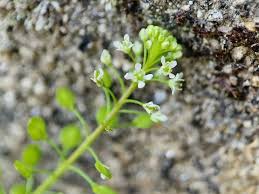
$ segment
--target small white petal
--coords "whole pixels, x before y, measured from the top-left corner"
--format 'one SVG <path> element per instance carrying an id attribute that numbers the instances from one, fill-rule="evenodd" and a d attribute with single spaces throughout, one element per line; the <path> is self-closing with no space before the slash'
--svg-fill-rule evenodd
<path id="1" fill-rule="evenodd" d="M 121 49 L 121 45 L 122 47 L 121 42 L 117 41 L 116 41 L 113 43 L 114 45 L 117 49 Z"/>
<path id="2" fill-rule="evenodd" d="M 153 76 L 152 74 L 148 74 L 144 76 L 144 79 L 146 80 L 150 80 L 154 77 Z"/>
<path id="3" fill-rule="evenodd" d="M 143 81 L 139 81 L 138 84 L 138 88 L 140 88 L 140 89 L 144 87 L 145 86 L 145 82 Z"/>
<path id="4" fill-rule="evenodd" d="M 142 67 L 143 66 L 139 63 L 138 62 L 135 66 L 135 70 L 138 71 L 140 71 Z"/>
<path id="5" fill-rule="evenodd" d="M 127 34 L 124 35 L 124 40 L 128 42 L 129 40 L 129 35 Z"/>
<path id="6" fill-rule="evenodd" d="M 124 77 L 126 80 L 130 80 L 134 79 L 134 77 L 133 73 L 126 73 Z"/>
<path id="7" fill-rule="evenodd" d="M 165 57 L 163 56 L 162 55 L 161 60 L 162 65 L 166 64 L 165 63 Z"/>
<path id="8" fill-rule="evenodd" d="M 170 65 L 171 68 L 173 68 L 177 66 L 177 62 L 175 61 L 173 61 Z"/>
<path id="9" fill-rule="evenodd" d="M 175 75 L 171 73 L 169 74 L 169 78 L 173 79 L 174 77 L 175 79 Z"/>

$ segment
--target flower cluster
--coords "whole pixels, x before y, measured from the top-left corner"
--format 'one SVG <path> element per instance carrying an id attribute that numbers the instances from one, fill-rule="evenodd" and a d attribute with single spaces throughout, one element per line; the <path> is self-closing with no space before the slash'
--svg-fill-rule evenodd
<path id="1" fill-rule="evenodd" d="M 180 58 L 182 55 L 182 47 L 177 43 L 176 38 L 171 35 L 168 31 L 162 28 L 157 26 L 150 25 L 146 28 L 143 28 L 139 33 L 140 41 L 136 41 L 132 43 L 128 34 L 125 35 L 123 41 L 114 41 L 114 46 L 119 50 L 123 52 L 129 56 L 135 64 L 135 66 L 131 68 L 131 70 L 124 75 L 124 78 L 136 84 L 139 89 L 145 87 L 146 83 L 153 81 L 157 81 L 164 84 L 170 88 L 173 94 L 182 88 L 183 77 L 183 73 L 174 73 L 174 69 L 177 65 L 176 59 Z M 159 122 L 167 120 L 166 116 L 161 113 L 158 105 L 153 104 L 153 102 L 150 102 L 143 105 L 144 108 L 150 116 L 150 119 L 155 122 Z M 94 72 L 94 76 L 92 79 L 99 87 L 103 87 L 104 79 L 104 74 L 102 69 L 99 69 Z M 112 62 L 110 53 L 106 50 L 103 50 L 101 57 L 101 62 L 110 68 L 112 66 Z M 157 110 L 152 110 L 152 108 Z"/>

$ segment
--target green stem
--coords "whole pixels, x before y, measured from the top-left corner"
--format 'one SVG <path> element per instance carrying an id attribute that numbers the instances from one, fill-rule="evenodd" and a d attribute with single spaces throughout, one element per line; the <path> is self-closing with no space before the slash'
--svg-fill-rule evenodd
<path id="1" fill-rule="evenodd" d="M 105 131 L 105 129 L 109 123 L 117 114 L 121 108 L 125 103 L 125 101 L 132 93 L 135 89 L 136 89 L 137 85 L 136 83 L 132 83 L 122 96 L 118 102 L 113 108 L 110 113 L 106 118 L 103 124 L 99 125 L 82 143 L 67 159 L 60 163 L 50 176 L 48 176 L 42 184 L 37 187 L 33 194 L 42 194 L 48 189 L 58 180 L 60 176 L 62 176 L 75 161 L 88 149 L 90 145 L 94 143 L 99 136 Z"/>
<path id="2" fill-rule="evenodd" d="M 143 112 L 134 110 L 123 109 L 119 111 L 120 113 L 133 114 L 143 114 Z"/>
<path id="3" fill-rule="evenodd" d="M 94 185 L 94 181 L 85 173 L 79 168 L 74 166 L 70 166 L 69 169 L 74 172 L 78 174 L 80 176 L 85 179 L 85 181 L 89 183 L 90 186 L 93 186 Z"/>
<path id="4" fill-rule="evenodd" d="M 112 91 L 108 88 L 106 88 L 108 92 L 112 98 L 113 102 L 116 103 L 117 103 L 118 100 L 117 99 Z"/>
<path id="5" fill-rule="evenodd" d="M 103 88 L 105 95 L 107 107 L 106 105 L 106 112 L 108 113 L 111 109 L 111 101 L 109 93 L 106 88 Z"/>
<path id="6" fill-rule="evenodd" d="M 132 99 L 128 99 L 124 102 L 129 103 L 136 104 L 142 106 L 143 104 L 143 103 L 137 100 Z"/>
<path id="7" fill-rule="evenodd" d="M 31 192 L 33 185 L 33 178 L 31 175 L 31 177 L 27 179 L 26 184 L 26 192 L 24 193 L 29 194 Z"/>
<path id="8" fill-rule="evenodd" d="M 46 141 L 56 152 L 60 158 L 61 157 L 63 159 L 65 159 L 65 157 L 63 153 L 62 152 L 55 143 L 52 139 L 48 138 Z"/>
<path id="9" fill-rule="evenodd" d="M 120 74 L 116 68 L 114 68 L 114 67 L 112 64 L 109 66 L 118 80 L 119 83 L 121 88 L 121 92 L 124 93 L 126 89 L 125 90 L 125 85 L 123 80 L 120 75 Z"/>
<path id="10" fill-rule="evenodd" d="M 131 52 L 129 53 L 127 53 L 129 57 L 130 57 L 134 64 L 136 63 L 136 61 Z"/>
<path id="11" fill-rule="evenodd" d="M 87 149 L 94 159 L 95 161 L 99 161 L 99 159 L 97 155 L 92 148 L 88 147 L 90 148 Z"/>
<path id="12" fill-rule="evenodd" d="M 79 121 L 86 133 L 86 135 L 89 135 L 90 131 L 90 129 L 89 125 L 85 120 L 79 111 L 75 108 L 72 110 L 75 115 Z"/>

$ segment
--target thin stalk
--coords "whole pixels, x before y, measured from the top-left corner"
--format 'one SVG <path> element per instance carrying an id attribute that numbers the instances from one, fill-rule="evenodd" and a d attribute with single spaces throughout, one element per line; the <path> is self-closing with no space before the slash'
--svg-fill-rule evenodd
<path id="1" fill-rule="evenodd" d="M 130 57 L 134 64 L 136 63 L 135 57 L 133 56 L 131 52 L 130 52 L 128 53 L 127 53 L 129 57 Z"/>
<path id="2" fill-rule="evenodd" d="M 104 131 L 105 133 L 105 129 L 109 123 L 117 114 L 121 108 L 125 103 L 125 101 L 132 93 L 135 89 L 136 89 L 137 85 L 136 83 L 132 83 L 126 91 L 121 97 L 117 104 L 114 106 L 110 113 L 106 118 L 103 124 L 101 124 L 87 137 L 85 139 L 79 147 L 65 160 L 60 163 L 50 176 L 49 176 L 43 181 L 41 185 L 40 184 L 32 194 L 42 194 L 54 184 L 69 168 L 96 140 Z"/>
<path id="3" fill-rule="evenodd" d="M 168 84 L 168 80 L 156 79 L 152 79 L 151 81 L 159 82 L 164 84 Z"/>
<path id="4" fill-rule="evenodd" d="M 105 95 L 107 107 L 106 105 L 106 112 L 108 113 L 111 109 L 111 101 L 109 93 L 106 88 L 103 88 Z"/>
<path id="5" fill-rule="evenodd" d="M 136 104 L 142 106 L 143 104 L 143 103 L 137 100 L 132 99 L 128 99 L 124 102 L 129 103 Z"/>
<path id="6" fill-rule="evenodd" d="M 88 147 L 90 148 L 87 149 L 89 152 L 93 157 L 95 161 L 99 161 L 99 159 L 97 155 L 92 148 Z"/>
<path id="7" fill-rule="evenodd" d="M 143 114 L 143 112 L 134 110 L 123 109 L 119 111 L 120 113 L 133 114 Z"/>
<path id="8" fill-rule="evenodd" d="M 63 159 L 65 159 L 65 157 L 63 153 L 62 152 L 55 143 L 52 139 L 48 138 L 46 141 L 56 152 L 60 158 L 61 157 Z"/>
<path id="9" fill-rule="evenodd" d="M 78 110 L 75 108 L 72 110 L 75 115 L 79 121 L 86 133 L 86 135 L 89 135 L 90 131 L 90 129 L 89 125 Z"/>
<path id="10" fill-rule="evenodd" d="M 119 73 L 117 69 L 115 68 L 114 67 L 112 64 L 108 67 L 110 67 L 114 74 L 116 78 L 117 78 L 121 88 L 121 92 L 124 93 L 126 89 L 125 86 L 124 82 Z"/>
<path id="11" fill-rule="evenodd" d="M 31 177 L 27 179 L 26 184 L 26 190 L 25 194 L 29 194 L 31 192 L 33 185 L 34 180 L 33 182 L 33 176 L 31 176 Z"/>
<path id="12" fill-rule="evenodd" d="M 112 98 L 112 100 L 115 102 L 113 103 L 117 103 L 118 100 L 117 99 L 112 91 L 108 88 L 106 88 L 108 92 Z"/>
<path id="13" fill-rule="evenodd" d="M 79 168 L 74 166 L 70 166 L 69 169 L 77 174 L 82 177 L 85 181 L 89 183 L 90 186 L 93 186 L 94 185 L 94 181 L 92 181 L 92 179 L 85 173 Z"/>

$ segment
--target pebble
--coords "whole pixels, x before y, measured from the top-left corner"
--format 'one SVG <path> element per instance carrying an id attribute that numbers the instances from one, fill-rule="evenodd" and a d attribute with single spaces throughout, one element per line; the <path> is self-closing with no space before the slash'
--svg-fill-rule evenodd
<path id="1" fill-rule="evenodd" d="M 221 11 L 217 10 L 210 10 L 208 13 L 207 21 L 215 22 L 219 22 L 223 20 L 223 15 Z"/>
<path id="2" fill-rule="evenodd" d="M 166 100 L 167 96 L 166 92 L 164 91 L 166 90 L 161 90 L 159 89 L 155 91 L 154 96 L 154 101 L 156 104 L 160 104 L 164 102 Z"/>
<path id="3" fill-rule="evenodd" d="M 253 76 L 251 80 L 251 85 L 254 87 L 259 87 L 259 76 Z"/>
<path id="4" fill-rule="evenodd" d="M 244 56 L 247 52 L 248 50 L 248 48 L 243 46 L 238 46 L 240 47 L 236 47 L 232 49 L 231 55 L 233 59 L 233 60 L 240 61 Z"/>

